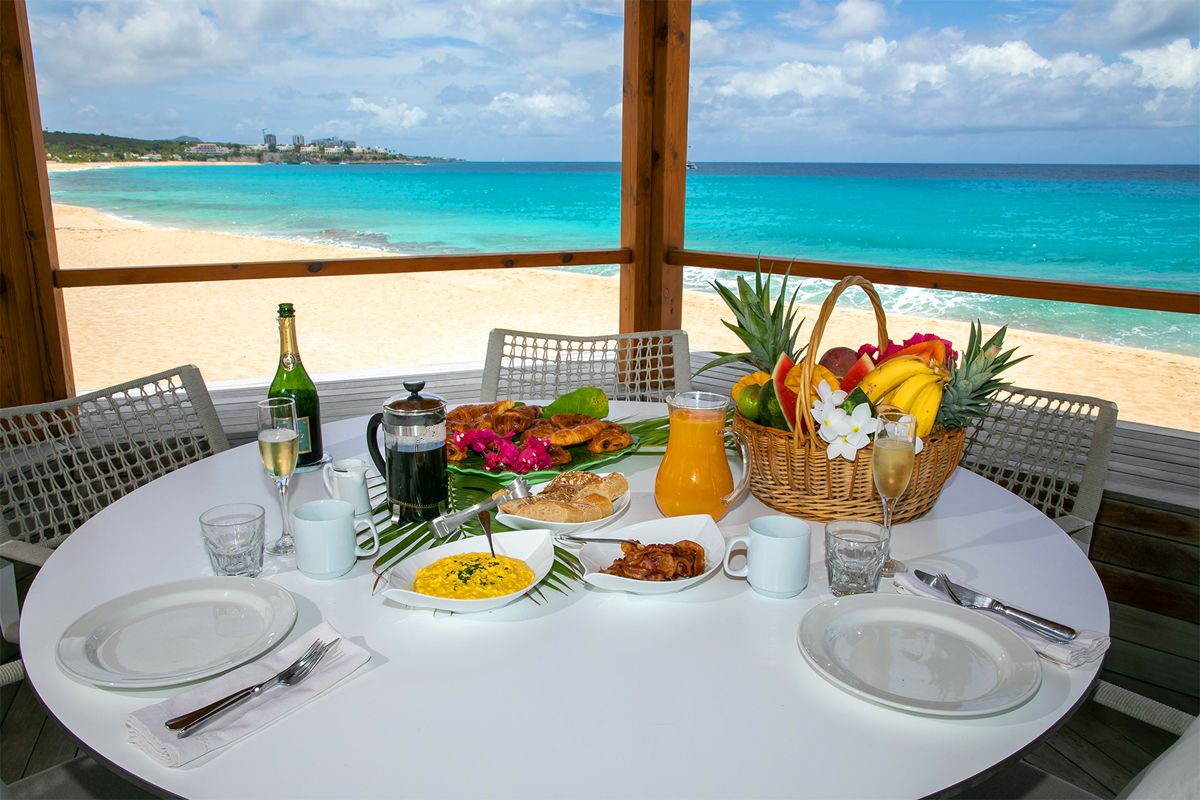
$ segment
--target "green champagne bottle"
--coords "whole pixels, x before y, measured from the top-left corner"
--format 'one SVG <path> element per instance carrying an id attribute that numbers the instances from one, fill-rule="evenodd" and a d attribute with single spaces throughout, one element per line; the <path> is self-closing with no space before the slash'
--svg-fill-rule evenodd
<path id="1" fill-rule="evenodd" d="M 323 451 L 319 400 L 315 385 L 307 373 L 300 359 L 296 336 L 294 311 L 292 303 L 280 303 L 278 310 L 278 319 L 280 335 L 280 352 L 279 365 L 268 392 L 268 397 L 291 397 L 296 405 L 299 455 L 297 466 L 302 467 L 320 463 L 323 457 Z"/>

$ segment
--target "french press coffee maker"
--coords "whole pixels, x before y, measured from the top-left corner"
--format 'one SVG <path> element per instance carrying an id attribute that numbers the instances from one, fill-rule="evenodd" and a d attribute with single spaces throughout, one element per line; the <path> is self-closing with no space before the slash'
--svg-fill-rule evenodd
<path id="1" fill-rule="evenodd" d="M 446 455 L 446 404 L 443 398 L 432 394 L 419 394 L 426 384 L 423 380 L 403 383 L 408 394 L 397 394 L 384 402 L 382 411 L 373 415 L 369 420 L 366 434 L 368 450 L 376 467 L 386 480 L 392 522 L 399 523 L 432 520 L 440 515 L 447 496 Z M 384 434 L 384 454 L 379 450 L 378 429 L 382 423 Z"/>

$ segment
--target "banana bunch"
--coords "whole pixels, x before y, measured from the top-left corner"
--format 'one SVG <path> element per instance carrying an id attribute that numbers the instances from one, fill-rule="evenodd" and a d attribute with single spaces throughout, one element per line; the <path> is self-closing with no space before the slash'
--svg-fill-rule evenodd
<path id="1" fill-rule="evenodd" d="M 925 438 L 932 430 L 945 386 L 950 378 L 948 371 L 933 361 L 918 355 L 908 355 L 889 359 L 868 374 L 859 385 L 873 404 L 889 404 L 915 416 L 917 420 L 917 436 Z"/>

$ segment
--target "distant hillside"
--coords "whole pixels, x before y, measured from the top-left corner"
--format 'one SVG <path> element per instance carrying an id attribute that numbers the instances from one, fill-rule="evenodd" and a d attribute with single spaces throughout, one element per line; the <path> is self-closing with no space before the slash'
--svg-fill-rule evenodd
<path id="1" fill-rule="evenodd" d="M 302 153 L 289 145 L 272 146 L 268 149 L 260 145 L 243 145 L 235 143 L 207 142 L 218 147 L 191 153 L 187 150 L 203 140 L 189 136 L 181 136 L 168 140 L 149 140 L 100 134 L 43 131 L 46 153 L 51 160 L 66 162 L 91 162 L 137 160 L 196 160 L 267 161 L 283 163 L 347 163 L 380 162 L 389 163 L 442 162 L 459 160 L 429 156 L 410 156 L 381 148 L 363 148 L 353 153 L 347 148 L 306 148 Z"/>
<path id="2" fill-rule="evenodd" d="M 171 140 L 147 140 L 103 134 L 77 133 L 54 131 L 44 131 L 43 135 L 47 153 L 52 158 L 64 161 L 96 161 L 125 160 L 130 153 L 136 157 L 156 154 L 165 159 L 176 155 L 183 156 L 186 148 L 199 140 L 192 137 L 181 137 Z"/>

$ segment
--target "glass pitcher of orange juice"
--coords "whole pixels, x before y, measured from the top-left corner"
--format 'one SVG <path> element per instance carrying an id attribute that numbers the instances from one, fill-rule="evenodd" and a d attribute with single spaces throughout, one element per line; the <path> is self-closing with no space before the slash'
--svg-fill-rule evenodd
<path id="1" fill-rule="evenodd" d="M 667 399 L 669 410 L 669 431 L 666 452 L 657 473 L 655 485 L 655 498 L 660 511 L 666 516 L 709 514 L 715 520 L 720 520 L 731 506 L 744 494 L 749 482 L 750 453 L 745 437 L 724 424 L 730 401 L 728 397 L 708 392 L 691 391 L 674 394 Z M 742 474 L 735 486 L 725 450 L 725 436 L 734 437 L 740 451 L 742 462 Z"/>

